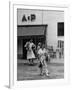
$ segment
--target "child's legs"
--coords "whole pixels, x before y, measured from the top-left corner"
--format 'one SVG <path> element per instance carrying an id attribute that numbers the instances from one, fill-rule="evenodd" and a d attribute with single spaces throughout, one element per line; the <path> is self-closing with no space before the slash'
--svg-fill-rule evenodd
<path id="1" fill-rule="evenodd" d="M 41 67 L 40 69 L 40 73 L 42 76 L 43 72 L 43 67 Z"/>
<path id="2" fill-rule="evenodd" d="M 49 72 L 48 71 L 47 67 L 45 67 L 45 73 L 47 76 Z"/>

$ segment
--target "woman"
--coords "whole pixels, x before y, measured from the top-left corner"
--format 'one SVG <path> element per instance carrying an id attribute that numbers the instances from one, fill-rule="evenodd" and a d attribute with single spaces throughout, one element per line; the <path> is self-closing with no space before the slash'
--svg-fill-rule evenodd
<path id="1" fill-rule="evenodd" d="M 35 48 L 35 44 L 31 41 L 33 40 L 31 40 L 25 44 L 25 46 L 27 50 L 27 59 L 28 59 L 30 64 L 33 64 L 33 60 L 35 57 L 35 55 L 33 51 L 33 48 Z"/>

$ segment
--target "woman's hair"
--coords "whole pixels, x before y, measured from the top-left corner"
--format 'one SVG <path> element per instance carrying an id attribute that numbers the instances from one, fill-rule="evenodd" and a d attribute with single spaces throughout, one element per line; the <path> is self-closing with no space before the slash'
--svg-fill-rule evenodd
<path id="1" fill-rule="evenodd" d="M 33 42 L 32 38 L 30 41 L 31 42 Z"/>

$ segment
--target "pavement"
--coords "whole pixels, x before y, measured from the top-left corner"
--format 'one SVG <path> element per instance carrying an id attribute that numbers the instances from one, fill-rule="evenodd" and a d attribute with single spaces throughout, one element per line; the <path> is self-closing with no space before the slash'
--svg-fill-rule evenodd
<path id="1" fill-rule="evenodd" d="M 51 63 L 64 63 L 64 58 L 53 58 L 55 59 L 51 59 L 50 62 Z M 21 63 L 28 63 L 28 60 L 24 59 L 18 59 L 18 61 L 16 62 Z M 34 60 L 35 64 L 37 61 L 38 60 Z"/>
<path id="2" fill-rule="evenodd" d="M 51 58 L 50 63 L 47 63 L 49 72 L 49 76 L 48 77 L 44 75 L 42 77 L 40 74 L 39 68 L 38 67 L 37 60 L 34 60 L 34 64 L 32 65 L 31 66 L 28 62 L 28 60 L 18 59 L 17 68 L 17 79 L 18 81 L 27 80 L 35 80 L 48 79 L 60 79 L 64 78 L 64 59 L 63 58 L 59 59 L 60 58 L 54 58 L 56 59 L 52 59 Z"/>

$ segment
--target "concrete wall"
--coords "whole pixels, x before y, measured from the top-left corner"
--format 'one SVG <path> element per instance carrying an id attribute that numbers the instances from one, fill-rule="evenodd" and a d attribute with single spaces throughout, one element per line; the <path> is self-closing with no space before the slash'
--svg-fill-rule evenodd
<path id="1" fill-rule="evenodd" d="M 48 25 L 47 29 L 47 33 L 46 38 L 47 36 L 46 41 L 47 39 L 47 45 L 53 46 L 55 49 L 57 46 L 57 41 L 60 40 L 64 40 L 64 37 L 58 37 L 57 34 L 57 23 L 60 22 L 64 22 L 64 12 L 63 11 L 59 11 L 45 10 L 46 11 L 38 10 L 30 10 L 18 9 L 17 12 L 17 24 L 20 25 L 34 25 L 38 24 L 36 25 L 41 24 L 47 24 Z M 31 21 L 23 22 L 22 23 L 22 18 L 25 13 L 26 17 L 32 14 L 35 14 L 36 15 L 36 19 L 32 22 Z"/>
<path id="2" fill-rule="evenodd" d="M 65 38 L 63 37 L 58 37 L 57 34 L 57 23 L 60 22 L 64 22 L 64 12 L 58 11 L 43 11 L 43 24 L 48 24 L 47 33 L 47 45 L 50 45 L 54 47 L 55 49 L 57 46 L 57 42 L 59 39 L 63 40 Z"/>

